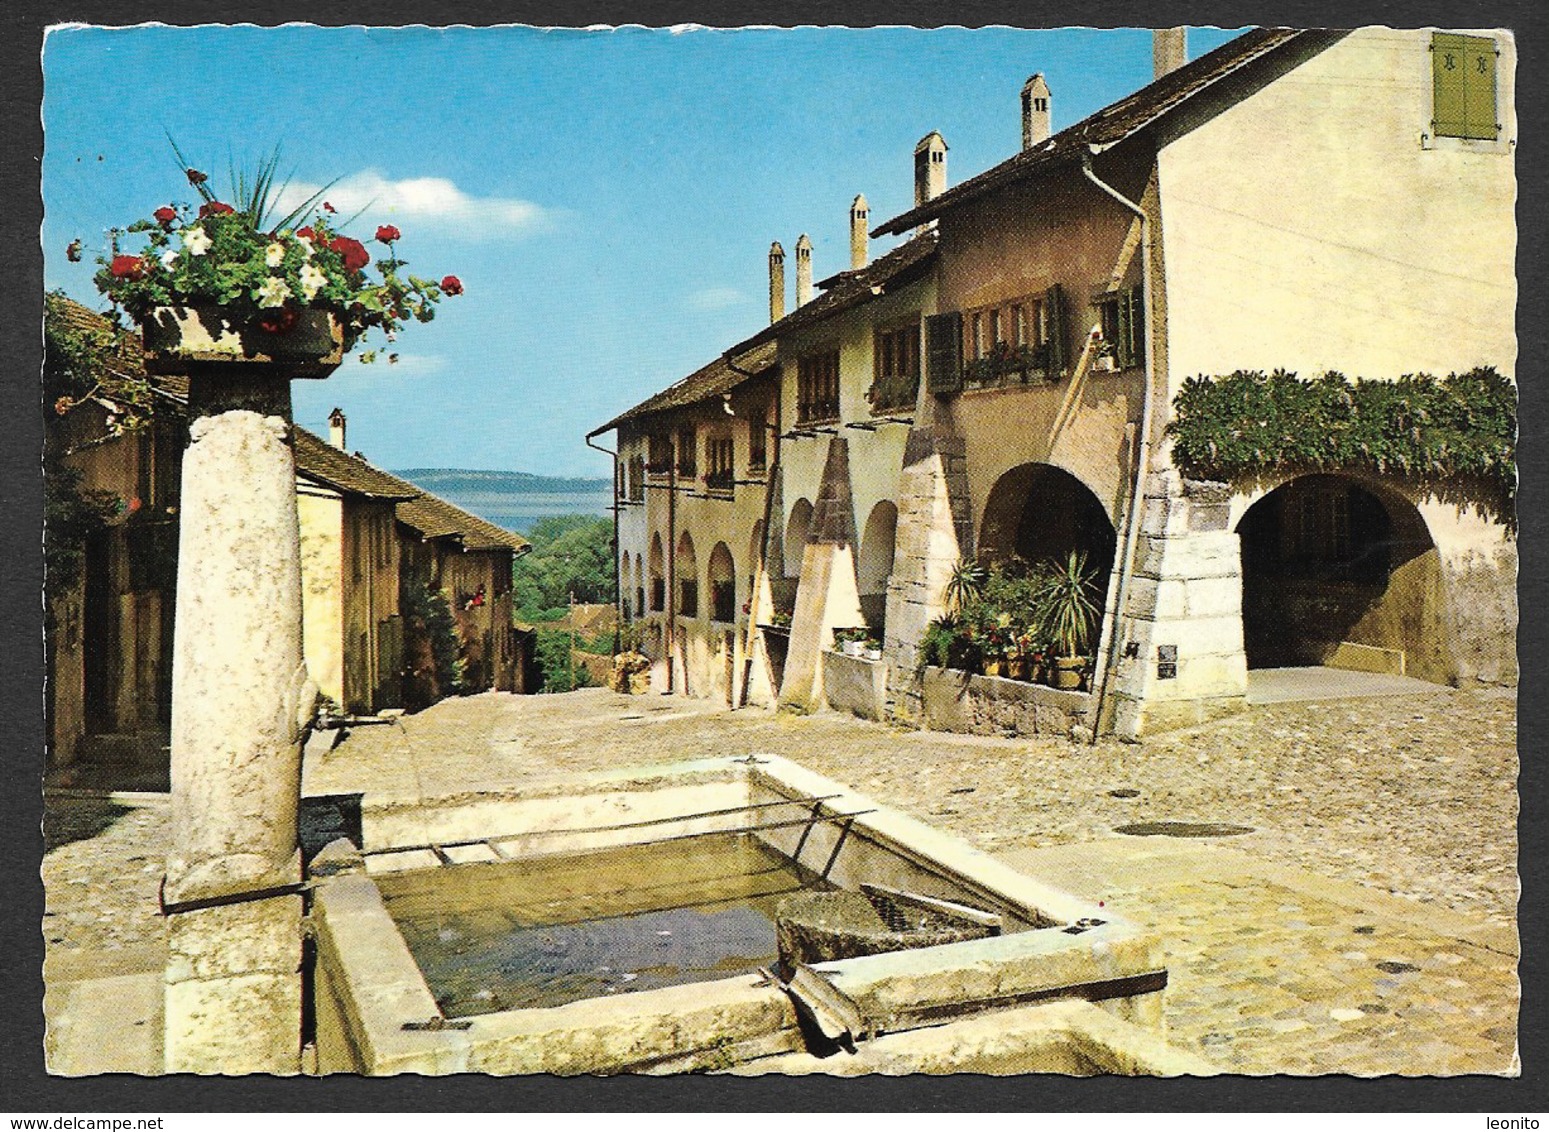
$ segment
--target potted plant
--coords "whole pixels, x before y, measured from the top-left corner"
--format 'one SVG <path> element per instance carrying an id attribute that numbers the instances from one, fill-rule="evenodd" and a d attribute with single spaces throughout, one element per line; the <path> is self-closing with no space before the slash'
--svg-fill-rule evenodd
<path id="1" fill-rule="evenodd" d="M 949 613 L 960 614 L 980 597 L 987 575 L 985 570 L 971 557 L 959 559 L 954 565 L 947 581 L 943 595 L 945 604 Z"/>
<path id="2" fill-rule="evenodd" d="M 1046 575 L 1042 597 L 1045 625 L 1055 647 L 1055 687 L 1072 690 L 1080 686 L 1088 646 L 1101 611 L 1092 595 L 1093 573 L 1088 570 L 1084 553 L 1071 551 L 1065 561 Z"/>
<path id="3" fill-rule="evenodd" d="M 865 642 L 870 633 L 864 627 L 856 628 L 851 627 L 836 629 L 834 633 L 835 644 L 843 655 L 851 657 L 861 657 Z"/>
<path id="4" fill-rule="evenodd" d="M 94 279 L 100 291 L 141 326 L 148 370 L 185 373 L 190 364 L 252 363 L 285 365 L 289 376 L 326 376 L 369 330 L 379 330 L 390 344 L 407 319 L 429 322 L 441 297 L 463 292 L 459 278 L 447 274 L 438 283 L 403 271 L 408 263 L 398 257 L 399 228 L 379 225 L 373 239 L 386 250 L 374 263 L 366 245 L 348 234 L 321 190 L 282 216 L 274 216 L 285 185 L 275 185 L 276 149 L 251 176 L 234 174 L 228 201 L 218 198 L 205 174 L 187 164 L 174 142 L 173 149 L 199 202 L 166 202 L 150 216 L 109 233 L 109 248 Z M 360 355 L 362 362 L 375 360 L 376 349 Z"/>

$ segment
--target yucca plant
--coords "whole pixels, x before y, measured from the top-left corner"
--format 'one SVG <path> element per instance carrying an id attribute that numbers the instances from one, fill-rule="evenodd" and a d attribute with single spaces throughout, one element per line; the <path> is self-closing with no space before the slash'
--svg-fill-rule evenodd
<path id="1" fill-rule="evenodd" d="M 1088 568 L 1085 553 L 1071 551 L 1063 563 L 1056 562 L 1045 578 L 1041 599 L 1042 624 L 1062 657 L 1076 657 L 1085 655 L 1101 611 L 1093 595 L 1095 576 Z"/>
<path id="2" fill-rule="evenodd" d="M 954 565 L 944 590 L 944 600 L 948 610 L 953 613 L 961 613 L 967 606 L 980 597 L 987 575 L 985 570 L 971 557 L 959 559 Z"/>

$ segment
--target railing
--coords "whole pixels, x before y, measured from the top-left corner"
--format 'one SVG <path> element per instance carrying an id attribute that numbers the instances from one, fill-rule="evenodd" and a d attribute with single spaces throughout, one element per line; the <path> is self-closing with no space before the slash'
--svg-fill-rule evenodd
<path id="1" fill-rule="evenodd" d="M 732 470 L 726 470 L 707 473 L 703 478 L 706 489 L 710 491 L 730 493 L 734 488 L 735 478 Z"/>
<path id="2" fill-rule="evenodd" d="M 1007 343 L 999 343 L 989 355 L 964 362 L 963 384 L 966 389 L 983 389 L 1019 385 L 1036 386 L 1050 383 L 1048 372 L 1048 346 L 1013 346 Z"/>
<path id="3" fill-rule="evenodd" d="M 913 411 L 916 403 L 920 379 L 918 374 L 881 377 L 876 379 L 868 392 L 868 398 L 873 416 Z"/>

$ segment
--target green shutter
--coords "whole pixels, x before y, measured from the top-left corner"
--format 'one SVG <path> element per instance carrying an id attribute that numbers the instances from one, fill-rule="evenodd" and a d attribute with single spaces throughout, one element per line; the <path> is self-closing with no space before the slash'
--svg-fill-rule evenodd
<path id="1" fill-rule="evenodd" d="M 1117 315 L 1117 329 L 1115 347 L 1117 365 L 1119 369 L 1129 369 L 1135 364 L 1132 355 L 1133 330 L 1131 318 L 1130 292 L 1126 291 L 1120 294 L 1115 306 Z"/>
<path id="2" fill-rule="evenodd" d="M 1496 102 L 1496 49 L 1493 39 L 1465 36 L 1467 46 L 1465 53 L 1467 77 L 1465 85 L 1466 99 L 1465 103 L 1466 137 L 1493 140 L 1499 136 Z"/>
<path id="3" fill-rule="evenodd" d="M 925 318 L 927 390 L 934 395 L 951 395 L 961 391 L 962 379 L 962 317 L 960 312 L 942 313 Z"/>
<path id="4" fill-rule="evenodd" d="M 1062 288 L 1056 283 L 1046 291 L 1043 302 L 1046 314 L 1048 334 L 1048 373 L 1051 378 L 1057 378 L 1063 375 L 1068 365 L 1068 339 L 1066 307 Z"/>
<path id="5" fill-rule="evenodd" d="M 1434 136 L 1494 140 L 1498 137 L 1496 101 L 1496 49 L 1493 39 L 1435 32 L 1432 39 L 1434 105 L 1432 125 Z"/>

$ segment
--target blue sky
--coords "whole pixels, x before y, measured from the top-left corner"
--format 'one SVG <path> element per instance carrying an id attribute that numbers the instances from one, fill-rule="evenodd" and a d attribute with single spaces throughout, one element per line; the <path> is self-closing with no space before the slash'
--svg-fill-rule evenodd
<path id="1" fill-rule="evenodd" d="M 1039 70 L 1050 82 L 1056 131 L 1151 80 L 1151 36 L 1146 30 L 880 29 L 544 31 L 526 28 L 59 28 L 46 38 L 43 160 L 45 283 L 103 310 L 90 276 L 107 230 L 191 195 L 165 139 L 166 130 L 223 191 L 230 159 L 249 167 L 279 143 L 296 186 L 338 181 L 328 194 L 344 215 L 375 202 L 349 230 L 363 238 L 387 220 L 403 229 L 399 253 L 424 275 L 458 274 L 467 293 L 443 302 L 435 323 L 410 326 L 398 340 L 399 365 L 346 363 L 330 380 L 294 384 L 297 422 L 322 433 L 330 407 L 341 405 L 350 418 L 350 444 L 380 466 L 494 468 L 558 475 L 608 475 L 608 460 L 583 445 L 587 431 L 691 371 L 767 323 L 767 247 L 811 235 L 817 279 L 848 266 L 847 209 L 856 192 L 867 194 L 874 225 L 912 205 L 912 147 L 933 128 L 949 142 L 949 183 L 958 183 L 1012 155 L 1020 145 L 1019 87 Z M 1229 40 L 1235 31 L 1190 29 L 1190 58 Z M 76 237 L 87 245 L 86 262 L 70 265 L 63 250 Z"/>

